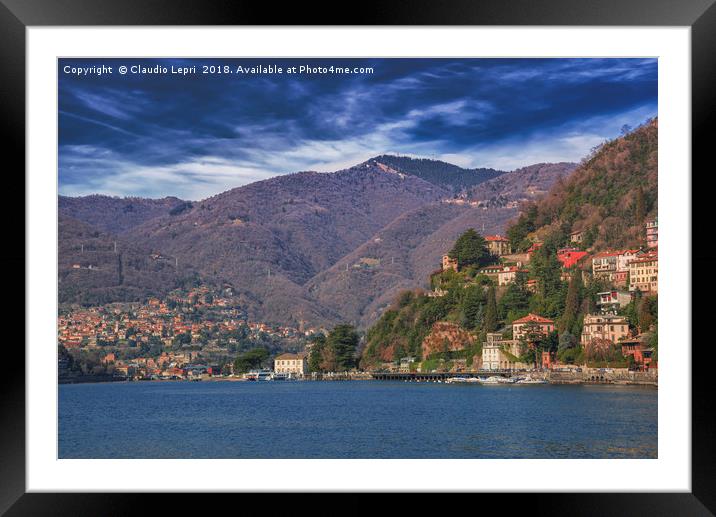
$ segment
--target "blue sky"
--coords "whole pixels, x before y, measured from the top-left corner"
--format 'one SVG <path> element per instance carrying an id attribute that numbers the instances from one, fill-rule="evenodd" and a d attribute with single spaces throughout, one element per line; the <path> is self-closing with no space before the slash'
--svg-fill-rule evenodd
<path id="1" fill-rule="evenodd" d="M 59 70 L 59 193 L 72 196 L 96 193 L 121 196 L 161 197 L 171 195 L 196 201 L 228 189 L 280 174 L 306 170 L 335 171 L 384 153 L 398 153 L 440 159 L 466 167 L 490 167 L 508 170 L 544 161 L 579 161 L 593 146 L 618 135 L 623 125 L 635 126 L 657 115 L 657 59 L 151 59 L 60 59 Z M 283 74 L 117 74 L 118 65 L 157 65 L 168 67 L 214 65 L 245 68 L 272 65 L 283 68 Z M 287 74 L 289 66 L 373 67 L 371 74 Z M 63 72 L 65 66 L 83 67 L 111 65 L 115 73 L 81 76 Z"/>

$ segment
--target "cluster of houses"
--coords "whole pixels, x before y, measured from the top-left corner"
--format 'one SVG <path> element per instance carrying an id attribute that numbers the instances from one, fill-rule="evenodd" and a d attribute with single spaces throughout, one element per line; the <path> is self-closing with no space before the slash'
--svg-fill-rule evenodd
<path id="1" fill-rule="evenodd" d="M 251 336 L 267 335 L 278 338 L 296 339 L 316 333 L 315 329 L 301 329 L 285 326 L 275 326 L 260 322 L 249 322 L 242 311 L 236 308 L 230 299 L 216 296 L 207 297 L 210 292 L 205 286 L 190 290 L 186 295 L 172 294 L 165 301 L 153 297 L 144 304 L 116 304 L 75 310 L 58 317 L 58 342 L 68 349 L 93 348 L 101 346 L 121 346 L 129 337 L 138 344 L 160 341 L 162 345 L 171 346 L 176 335 L 189 334 L 193 343 L 198 343 L 210 347 L 225 346 L 216 339 L 206 339 L 206 335 L 235 331 L 241 328 L 247 328 Z M 190 314 L 200 308 L 211 308 L 216 317 L 211 320 L 194 321 Z M 236 338 L 227 338 L 226 344 L 236 343 Z"/>
<path id="2" fill-rule="evenodd" d="M 566 281 L 574 270 L 581 270 L 584 279 L 591 274 L 593 278 L 603 279 L 615 287 L 633 292 L 637 290 L 647 294 L 658 294 L 658 226 L 655 220 L 646 223 L 647 248 L 640 249 L 606 250 L 591 254 L 587 251 L 574 247 L 567 247 L 557 250 L 556 257 L 562 265 L 562 279 Z M 524 253 L 512 253 L 508 238 L 498 235 L 488 235 L 485 239 L 490 254 L 500 258 L 500 263 L 478 269 L 478 273 L 489 277 L 499 286 L 506 286 L 514 282 L 519 272 L 529 273 L 527 267 L 534 252 L 541 247 L 541 242 L 536 242 Z M 459 271 L 458 261 L 445 254 L 442 258 L 442 271 L 450 270 Z M 583 232 L 573 232 L 570 237 L 572 243 L 582 243 Z M 532 291 L 536 291 L 536 279 L 527 279 L 527 287 Z"/>
<path id="3" fill-rule="evenodd" d="M 613 289 L 597 294 L 598 313 L 585 315 L 580 342 L 583 346 L 596 342 L 620 345 L 623 356 L 632 356 L 636 364 L 643 369 L 657 366 L 651 361 L 652 351 L 645 343 L 643 335 L 631 335 L 627 318 L 618 315 L 619 309 L 630 303 L 636 291 L 649 295 L 658 293 L 658 222 L 654 220 L 646 223 L 646 248 L 602 251 L 593 254 L 575 247 L 567 247 L 557 251 L 556 257 L 562 266 L 562 279 L 567 280 L 574 271 L 581 271 L 581 275 L 605 280 Z M 554 330 L 554 321 L 533 313 L 512 323 L 512 339 L 504 339 L 500 333 L 488 333 L 482 349 L 482 368 L 488 370 L 528 368 L 532 365 L 521 364 L 518 358 L 523 355 L 526 332 L 548 334 Z M 526 267 L 535 251 L 541 247 L 541 242 L 535 242 L 526 252 L 512 254 L 509 241 L 506 237 L 494 235 L 485 237 L 490 254 L 501 258 L 501 264 L 480 268 L 477 272 L 491 278 L 499 286 L 506 286 L 514 282 L 518 272 L 530 273 Z M 449 269 L 458 271 L 460 265 L 446 254 L 442 261 L 442 271 Z M 548 368 L 555 366 L 555 357 L 547 352 L 542 352 L 541 367 Z M 583 242 L 584 232 L 574 232 L 570 236 L 571 243 L 578 244 Z M 535 279 L 527 279 L 527 288 L 534 292 L 537 286 Z M 440 296 L 445 294 L 438 285 L 431 295 Z M 409 368 L 408 362 L 400 367 Z"/>
<path id="4" fill-rule="evenodd" d="M 198 364 L 194 362 L 198 357 L 198 352 L 183 352 L 179 353 L 163 352 L 157 358 L 147 357 L 141 357 L 129 360 L 118 359 L 115 353 L 111 352 L 102 357 L 102 362 L 117 377 L 132 379 L 198 379 L 204 376 L 218 375 L 222 373 L 219 365 L 212 365 Z"/>
<path id="5" fill-rule="evenodd" d="M 524 346 L 531 346 L 530 341 L 549 334 L 555 330 L 555 321 L 533 314 L 528 315 L 512 322 L 512 339 L 505 339 L 501 333 L 488 333 L 482 348 L 482 369 L 489 370 L 524 369 L 534 366 L 522 363 L 519 359 L 525 351 Z M 584 346 L 596 342 L 620 346 L 623 357 L 632 356 L 636 367 L 647 370 L 657 366 L 652 360 L 653 350 L 647 346 L 642 336 L 631 336 L 626 318 L 610 313 L 585 314 L 580 342 Z M 568 366 L 558 363 L 554 354 L 543 350 L 538 360 L 540 368 L 563 368 Z"/>

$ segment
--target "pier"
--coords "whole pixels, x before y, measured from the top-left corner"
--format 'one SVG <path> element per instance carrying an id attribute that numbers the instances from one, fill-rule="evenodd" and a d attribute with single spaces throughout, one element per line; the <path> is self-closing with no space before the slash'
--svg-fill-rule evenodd
<path id="1" fill-rule="evenodd" d="M 518 372 L 514 370 L 481 370 L 470 372 L 435 372 L 431 373 L 425 372 L 371 372 L 371 378 L 376 380 L 411 381 L 420 382 L 443 381 L 449 378 L 454 378 L 458 377 L 465 378 L 470 378 L 491 376 L 510 377 L 514 375 L 524 375 L 526 372 Z M 537 372 L 530 372 L 533 374 Z"/>

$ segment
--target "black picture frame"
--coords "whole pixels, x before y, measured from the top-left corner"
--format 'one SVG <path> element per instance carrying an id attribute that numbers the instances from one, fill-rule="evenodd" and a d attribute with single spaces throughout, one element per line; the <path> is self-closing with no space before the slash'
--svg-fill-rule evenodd
<path id="1" fill-rule="evenodd" d="M 336 12 L 299 3 L 278 6 L 268 2 L 177 0 L 0 0 L 0 118 L 7 130 L 1 142 L 5 179 L 13 187 L 2 209 L 5 222 L 16 222 L 18 210 L 9 199 L 24 200 L 25 144 L 25 31 L 28 26 L 139 25 L 410 25 L 683 26 L 691 27 L 692 58 L 692 144 L 693 170 L 705 169 L 701 176 L 685 171 L 670 171 L 692 181 L 692 225 L 709 219 L 709 188 L 695 188 L 700 178 L 713 171 L 711 161 L 716 115 L 716 0 L 595 0 L 578 2 L 567 0 L 457 0 L 453 1 L 415 0 L 409 2 L 364 0 L 340 17 Z M 480 495 L 479 503 L 473 500 L 467 507 L 486 502 L 485 496 L 510 509 L 540 514 L 621 515 L 710 515 L 716 512 L 716 414 L 709 388 L 708 361 L 692 361 L 692 493 Z M 38 494 L 25 492 L 25 355 L 20 343 L 22 331 L 15 330 L 15 337 L 4 342 L 2 363 L 6 365 L 2 374 L 0 444 L 0 511 L 12 515 L 122 515 L 146 508 L 145 496 L 133 494 Z M 716 261 L 716 246 L 705 233 L 692 232 L 692 236 L 702 235 L 691 251 L 693 271 L 711 271 Z M 16 271 L 26 270 L 24 251 L 8 251 L 0 259 L 8 280 L 19 284 L 9 288 L 11 293 L 25 292 Z M 175 508 L 208 510 L 206 499 L 181 493 L 154 497 L 170 498 Z M 15 250 L 23 250 L 25 228 L 15 223 L 5 227 Z M 698 302 L 695 292 L 692 296 L 692 321 L 708 320 L 709 304 Z M 693 354 L 710 346 L 709 339 L 692 347 Z M 691 327 L 684 332 L 685 337 L 691 337 Z M 689 338 L 677 346 L 689 346 Z"/>

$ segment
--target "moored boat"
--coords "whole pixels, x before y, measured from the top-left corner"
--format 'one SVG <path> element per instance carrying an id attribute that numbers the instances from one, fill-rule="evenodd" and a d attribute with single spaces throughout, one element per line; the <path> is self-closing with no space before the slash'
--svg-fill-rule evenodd
<path id="1" fill-rule="evenodd" d="M 544 379 L 535 378 L 529 377 L 524 377 L 526 378 L 521 378 L 516 380 L 516 384 L 524 385 L 531 384 L 548 384 L 548 381 Z"/>

